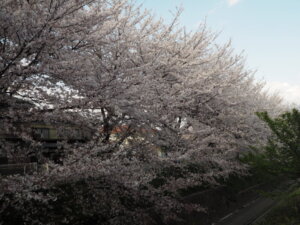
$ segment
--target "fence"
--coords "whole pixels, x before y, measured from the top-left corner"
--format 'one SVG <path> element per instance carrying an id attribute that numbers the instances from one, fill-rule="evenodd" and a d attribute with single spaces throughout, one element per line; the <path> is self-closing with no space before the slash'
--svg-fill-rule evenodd
<path id="1" fill-rule="evenodd" d="M 23 174 L 29 174 L 34 172 L 37 171 L 38 167 L 36 162 L 32 163 L 27 163 L 9 164 L 4 164 L 0 165 L 0 174 L 3 175 Z"/>

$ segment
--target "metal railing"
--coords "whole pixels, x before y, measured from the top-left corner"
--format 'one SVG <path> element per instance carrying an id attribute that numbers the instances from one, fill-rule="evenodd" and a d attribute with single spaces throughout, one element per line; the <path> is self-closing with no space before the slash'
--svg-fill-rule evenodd
<path id="1" fill-rule="evenodd" d="M 32 162 L 34 163 L 26 163 L 8 164 L 4 164 L 0 165 L 0 174 L 3 175 L 23 174 L 30 174 L 37 171 L 38 170 L 38 166 L 36 162 Z"/>

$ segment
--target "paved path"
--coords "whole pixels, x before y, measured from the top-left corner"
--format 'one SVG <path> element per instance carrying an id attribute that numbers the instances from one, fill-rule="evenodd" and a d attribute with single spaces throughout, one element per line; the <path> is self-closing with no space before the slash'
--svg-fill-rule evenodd
<path id="1" fill-rule="evenodd" d="M 246 204 L 242 207 L 227 215 L 219 220 L 213 225 L 250 225 L 259 218 L 260 218 L 268 212 L 274 206 L 275 206 L 278 201 L 278 200 L 273 199 L 264 197 L 260 197 Z M 289 180 L 287 181 L 282 183 L 276 190 L 277 191 L 281 191 L 289 189 L 296 182 L 294 181 Z"/>
<path id="2" fill-rule="evenodd" d="M 275 205 L 276 202 L 277 201 L 269 198 L 265 198 L 261 197 L 243 206 L 243 208 L 237 210 L 219 220 L 216 224 L 217 225 L 248 225 L 252 224 L 255 220 L 266 212 Z"/>

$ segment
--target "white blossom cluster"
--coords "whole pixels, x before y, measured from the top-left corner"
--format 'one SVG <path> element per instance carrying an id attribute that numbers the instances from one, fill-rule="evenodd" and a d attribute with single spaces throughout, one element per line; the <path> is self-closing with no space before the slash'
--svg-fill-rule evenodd
<path id="1" fill-rule="evenodd" d="M 38 190 L 47 190 L 66 183 L 71 184 L 84 180 L 88 185 L 86 192 L 92 193 L 95 201 L 104 205 L 93 208 L 78 190 L 77 203 L 90 212 L 107 215 L 102 224 L 133 224 L 132 218 L 149 220 L 146 209 L 135 207 L 129 210 L 119 199 L 123 196 L 130 196 L 136 199 L 144 197 L 154 204 L 149 209 L 162 213 L 166 219 L 172 219 L 183 205 L 177 201 L 177 190 L 203 184 L 217 184 L 218 178 L 225 178 L 232 174 L 242 174 L 246 170 L 238 161 L 238 153 L 248 149 L 250 145 L 265 141 L 268 131 L 255 115 L 255 111 L 268 111 L 274 115 L 282 110 L 280 99 L 263 92 L 264 85 L 255 81 L 252 72 L 245 68 L 243 56 L 234 54 L 230 43 L 220 46 L 215 43 L 216 36 L 203 25 L 195 32 L 188 32 L 177 24 L 180 12 L 169 25 L 136 6 L 129 0 L 1 0 L 0 5 L 0 109 L 1 130 L 14 133 L 22 141 L 22 145 L 1 140 L 1 149 L 11 157 L 33 153 L 42 162 L 48 161 L 41 153 L 41 143 L 33 139 L 28 130 L 29 124 L 39 121 L 63 129 L 66 125 L 92 133 L 87 142 L 76 145 L 62 141 L 64 156 L 60 164 L 48 162 L 49 168 L 31 175 L 2 177 L 0 183 L 0 197 L 4 203 L 0 206 L 0 213 L 6 210 L 8 193 L 15 196 L 15 205 L 22 209 L 30 199 L 43 202 L 55 201 L 56 195 L 41 194 Z M 166 177 L 160 186 L 154 187 L 151 181 L 162 177 L 163 173 Z M 25 221 L 39 221 L 31 224 L 48 224 L 24 214 Z M 180 175 L 174 175 L 172 171 L 165 174 L 170 168 L 178 168 Z M 120 128 L 124 128 L 114 141 L 112 137 Z M 65 221 L 75 224 L 72 218 L 62 218 L 60 222 Z M 20 99 L 28 101 L 28 106 L 20 106 Z M 191 165 L 196 165 L 198 171 L 191 170 Z M 110 212 L 106 212 L 105 204 L 109 204 Z"/>

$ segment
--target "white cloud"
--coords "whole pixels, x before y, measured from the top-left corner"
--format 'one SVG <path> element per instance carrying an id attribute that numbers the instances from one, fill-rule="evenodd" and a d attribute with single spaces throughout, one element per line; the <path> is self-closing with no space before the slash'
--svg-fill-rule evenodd
<path id="1" fill-rule="evenodd" d="M 266 88 L 268 88 L 271 93 L 276 93 L 289 103 L 294 104 L 300 105 L 300 83 L 299 85 L 295 84 L 291 84 L 286 82 L 269 82 L 268 84 L 267 82 Z"/>
<path id="2" fill-rule="evenodd" d="M 239 3 L 241 1 L 239 0 L 227 0 L 227 2 L 229 6 L 233 6 Z"/>

